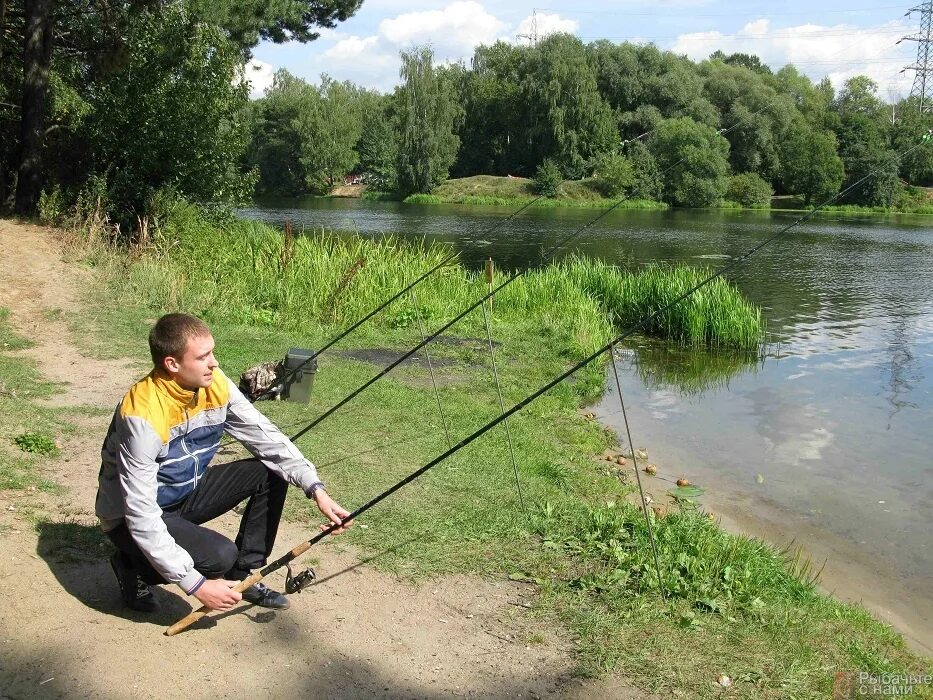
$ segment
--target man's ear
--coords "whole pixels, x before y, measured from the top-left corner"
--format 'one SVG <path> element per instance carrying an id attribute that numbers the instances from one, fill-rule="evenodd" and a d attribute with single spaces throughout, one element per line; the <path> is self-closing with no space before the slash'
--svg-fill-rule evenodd
<path id="1" fill-rule="evenodd" d="M 171 374 L 177 373 L 180 369 L 180 364 L 177 359 L 171 356 L 166 356 L 163 361 L 163 368 Z"/>

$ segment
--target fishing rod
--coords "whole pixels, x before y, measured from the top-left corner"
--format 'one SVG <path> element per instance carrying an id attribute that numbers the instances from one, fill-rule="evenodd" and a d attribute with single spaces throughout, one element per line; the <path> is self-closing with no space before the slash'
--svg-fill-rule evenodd
<path id="1" fill-rule="evenodd" d="M 448 255 L 409 284 L 373 309 L 348 327 L 339 333 L 317 350 L 313 352 L 299 364 L 292 368 L 284 375 L 261 392 L 252 400 L 255 402 L 270 394 L 278 387 L 285 384 L 300 372 L 305 366 L 345 337 L 349 335 L 365 323 L 405 294 L 409 292 L 436 272 L 451 263 L 459 254 L 453 249 Z M 539 195 L 523 205 L 508 216 L 498 221 L 495 225 L 483 232 L 484 236 L 492 234 L 538 201 L 542 199 L 544 195 Z"/>
<path id="2" fill-rule="evenodd" d="M 702 288 L 744 263 L 761 250 L 801 224 L 809 220 L 825 207 L 860 186 L 879 172 L 881 168 L 876 168 L 832 197 L 827 200 L 697 283 L 662 307 L 644 316 L 606 344 L 541 387 L 421 467 L 352 512 L 338 523 L 333 523 L 312 538 L 303 542 L 283 556 L 254 573 L 232 589 L 241 592 L 283 566 L 289 571 L 285 590 L 299 592 L 314 576 L 307 571 L 295 577 L 291 573 L 290 563 L 324 538 L 370 509 L 474 441 L 563 381 L 618 344 L 639 331 Z M 180 620 L 166 630 L 165 634 L 169 636 L 176 635 L 211 611 L 204 605 Z M 914 146 L 898 154 L 899 159 L 932 142 L 924 137 Z"/>
<path id="3" fill-rule="evenodd" d="M 363 384 L 307 424 L 290 438 L 293 442 L 308 432 L 401 364 L 441 335 L 447 330 L 526 273 L 530 268 L 514 272 L 499 285 L 474 302 L 433 333 L 423 337 L 422 341 L 404 353 Z M 552 258 L 555 254 L 588 229 L 610 214 L 626 201 L 632 199 L 632 194 L 620 199 L 579 228 L 557 242 L 546 255 L 542 254 L 542 264 L 545 259 Z M 719 135 L 723 136 L 771 106 L 773 100 L 762 108 L 744 117 L 730 127 L 718 130 Z M 682 157 L 659 173 L 661 177 L 683 163 L 686 157 Z"/>

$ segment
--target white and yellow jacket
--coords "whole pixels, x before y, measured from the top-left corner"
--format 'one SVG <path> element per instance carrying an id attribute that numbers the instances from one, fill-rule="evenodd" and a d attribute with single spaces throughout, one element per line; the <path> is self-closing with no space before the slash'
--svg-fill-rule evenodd
<path id="1" fill-rule="evenodd" d="M 218 369 L 214 369 L 212 386 L 196 391 L 186 390 L 173 381 L 167 373 L 155 369 L 131 388 L 117 407 L 103 445 L 96 513 L 105 531 L 115 528 L 124 520 L 133 539 L 158 573 L 168 581 L 177 583 L 187 594 L 204 579 L 195 569 L 192 558 L 169 534 L 162 519 L 162 509 L 178 503 L 194 490 L 217 450 L 224 432 L 243 443 L 251 453 L 275 473 L 307 492 L 319 481 L 314 465 L 303 457 L 293 443 L 246 399 L 235 385 Z"/>

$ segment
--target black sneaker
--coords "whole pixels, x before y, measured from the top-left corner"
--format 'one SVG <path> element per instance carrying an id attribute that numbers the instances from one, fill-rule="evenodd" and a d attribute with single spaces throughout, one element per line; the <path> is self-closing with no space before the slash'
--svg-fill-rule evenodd
<path id="1" fill-rule="evenodd" d="M 120 552 L 115 552 L 110 559 L 110 563 L 116 576 L 124 603 L 131 609 L 142 612 L 153 612 L 158 608 L 158 604 L 150 586 L 143 581 L 135 571 L 127 567 Z"/>
<path id="2" fill-rule="evenodd" d="M 289 608 L 290 604 L 289 600 L 283 594 L 269 588 L 260 582 L 251 586 L 242 592 L 242 599 L 257 606 L 276 609 L 285 609 Z"/>

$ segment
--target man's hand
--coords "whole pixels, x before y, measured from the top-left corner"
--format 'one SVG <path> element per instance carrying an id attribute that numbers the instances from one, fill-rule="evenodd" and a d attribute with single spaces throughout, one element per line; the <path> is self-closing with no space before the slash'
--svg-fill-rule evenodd
<path id="1" fill-rule="evenodd" d="M 207 579 L 194 594 L 194 595 L 202 604 L 212 610 L 225 611 L 233 607 L 242 597 L 241 593 L 231 589 L 241 582 L 221 579 Z"/>
<path id="2" fill-rule="evenodd" d="M 322 514 L 330 520 L 329 524 L 319 526 L 322 531 L 327 530 L 333 524 L 340 524 L 343 519 L 351 514 L 334 501 L 322 488 L 318 488 L 313 495 L 317 505 Z M 336 535 L 341 533 L 351 526 L 353 521 L 348 521 L 331 533 Z"/>

